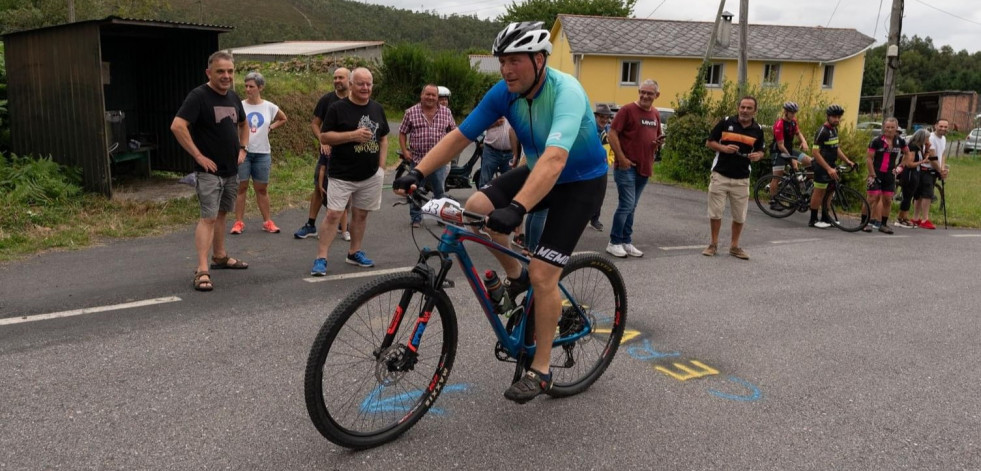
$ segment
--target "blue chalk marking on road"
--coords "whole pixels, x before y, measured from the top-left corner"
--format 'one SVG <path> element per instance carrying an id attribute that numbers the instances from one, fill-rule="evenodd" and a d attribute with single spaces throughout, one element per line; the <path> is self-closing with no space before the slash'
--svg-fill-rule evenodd
<path id="1" fill-rule="evenodd" d="M 421 390 L 414 390 L 390 397 L 382 398 L 378 398 L 384 389 L 384 385 L 379 385 L 365 398 L 360 405 L 360 411 L 364 413 L 408 412 L 418 399 L 425 392 Z M 461 392 L 469 389 L 469 385 L 464 383 L 446 385 L 443 389 L 442 394 L 453 392 Z M 430 413 L 441 415 L 446 412 L 442 409 L 434 407 L 430 409 Z"/>
<path id="2" fill-rule="evenodd" d="M 750 391 L 750 395 L 737 395 L 725 393 L 714 389 L 709 389 L 707 392 L 721 398 L 725 399 L 749 402 L 753 402 L 762 398 L 762 393 L 755 385 L 735 376 L 729 376 L 727 379 L 732 382 L 741 385 Z"/>
<path id="3" fill-rule="evenodd" d="M 670 357 L 680 357 L 680 352 L 671 352 L 665 353 L 656 351 L 648 339 L 643 339 L 643 346 L 631 346 L 627 348 L 627 353 L 635 359 L 644 361 Z"/>

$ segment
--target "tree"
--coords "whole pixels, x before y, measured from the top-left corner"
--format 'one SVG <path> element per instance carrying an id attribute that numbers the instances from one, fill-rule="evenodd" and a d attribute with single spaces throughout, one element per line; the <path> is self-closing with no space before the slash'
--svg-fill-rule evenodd
<path id="1" fill-rule="evenodd" d="M 516 1 L 506 7 L 506 13 L 498 17 L 498 21 L 507 23 L 525 21 L 545 21 L 545 29 L 551 29 L 559 13 L 570 14 L 617 17 L 627 17 L 632 15 L 637 0 L 528 0 L 520 4 Z"/>

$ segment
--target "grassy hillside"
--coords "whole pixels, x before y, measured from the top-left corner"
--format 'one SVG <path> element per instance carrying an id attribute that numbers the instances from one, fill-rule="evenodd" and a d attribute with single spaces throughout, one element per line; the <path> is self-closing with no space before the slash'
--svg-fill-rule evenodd
<path id="1" fill-rule="evenodd" d="M 387 43 L 418 42 L 433 50 L 451 50 L 462 51 L 470 49 L 489 50 L 494 37 L 501 27 L 498 23 L 479 19 L 471 16 L 440 16 L 345 0 L 286 0 L 270 2 L 240 2 L 229 0 L 217 0 L 205 2 L 198 0 L 169 0 L 170 10 L 160 12 L 160 19 L 235 26 L 235 31 L 221 35 L 222 47 L 231 47 L 287 40 L 381 40 Z"/>

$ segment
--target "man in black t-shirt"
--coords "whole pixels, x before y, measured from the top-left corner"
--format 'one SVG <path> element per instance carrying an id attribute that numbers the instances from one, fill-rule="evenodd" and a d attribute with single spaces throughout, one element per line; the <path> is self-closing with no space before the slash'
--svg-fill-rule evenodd
<path id="1" fill-rule="evenodd" d="M 199 263 L 194 278 L 194 289 L 201 291 L 211 291 L 213 286 L 209 272 L 208 255 L 210 248 L 213 252 L 211 268 L 226 268 L 243 269 L 249 267 L 246 263 L 228 256 L 224 244 L 226 213 L 234 211 L 238 183 L 237 179 L 238 165 L 244 161 L 249 138 L 249 130 L 241 100 L 233 90 L 234 66 L 231 54 L 220 51 L 209 56 L 207 72 L 208 82 L 191 91 L 178 111 L 171 125 L 171 130 L 179 143 L 195 161 L 196 175 L 196 188 L 200 206 L 200 217 L 195 232 L 195 243 Z"/>
<path id="2" fill-rule="evenodd" d="M 314 181 L 314 190 L 311 196 L 307 223 L 294 233 L 295 239 L 304 239 L 310 236 L 317 236 L 316 219 L 321 205 L 326 205 L 326 188 L 327 182 L 326 169 L 329 163 L 330 151 L 330 146 L 320 140 L 327 111 L 331 105 L 348 96 L 350 89 L 350 71 L 342 67 L 335 70 L 333 74 L 334 91 L 324 94 L 319 100 L 315 107 L 311 121 L 311 128 L 319 143 L 319 158 L 315 168 Z M 341 219 L 341 226 L 346 233 L 346 212 Z"/>
<path id="3" fill-rule="evenodd" d="M 362 267 L 373 267 L 374 263 L 361 249 L 368 212 L 378 210 L 381 205 L 381 190 L 388 147 L 389 126 L 382 106 L 370 98 L 374 79 L 367 68 L 358 68 L 353 71 L 350 96 L 328 107 L 320 141 L 332 146 L 328 169 L 327 214 L 321 226 L 317 255 L 311 272 L 312 276 L 326 276 L 326 257 L 331 243 L 336 235 L 333 229 L 337 224 L 348 203 L 353 207 L 350 226 L 351 242 L 345 262 Z"/>
<path id="4" fill-rule="evenodd" d="M 757 109 L 757 100 L 751 96 L 745 96 L 739 102 L 738 115 L 724 118 L 714 127 L 705 145 L 717 153 L 712 164 L 709 192 L 708 213 L 710 219 L 711 243 L 701 254 L 712 257 L 716 254 L 722 218 L 726 200 L 728 200 L 732 217 L 730 255 L 743 260 L 748 260 L 749 256 L 739 245 L 739 239 L 746 218 L 749 195 L 749 182 L 751 163 L 759 161 L 764 155 L 765 144 L 763 130 L 755 120 Z"/>

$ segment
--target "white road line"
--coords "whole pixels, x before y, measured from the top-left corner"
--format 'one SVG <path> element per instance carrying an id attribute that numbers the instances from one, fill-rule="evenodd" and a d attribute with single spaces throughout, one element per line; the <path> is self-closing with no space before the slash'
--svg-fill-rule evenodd
<path id="1" fill-rule="evenodd" d="M 330 281 L 376 276 L 395 273 L 411 271 L 412 267 L 402 267 L 398 268 L 381 270 L 375 270 L 363 272 L 344 274 L 321 277 L 307 277 L 302 280 L 311 283 Z"/>
<path id="2" fill-rule="evenodd" d="M 802 239 L 776 240 L 769 243 L 773 244 L 780 244 L 799 243 L 816 241 L 823 240 L 819 238 L 804 238 Z"/>
<path id="3" fill-rule="evenodd" d="M 701 245 L 682 246 L 664 247 L 658 247 L 662 250 L 667 251 L 678 250 L 682 250 L 703 249 L 708 245 L 703 244 Z"/>
<path id="4" fill-rule="evenodd" d="M 45 320 L 68 317 L 117 310 L 127 309 L 152 305 L 182 301 L 180 297 L 173 296 L 169 297 L 151 299 L 120 304 L 87 308 L 28 316 L 0 319 L 0 326 Z"/>
<path id="5" fill-rule="evenodd" d="M 981 237 L 981 234 L 951 234 L 951 237 Z"/>

